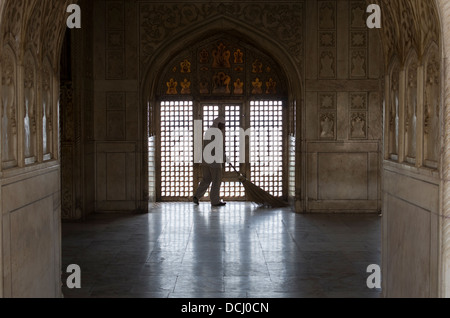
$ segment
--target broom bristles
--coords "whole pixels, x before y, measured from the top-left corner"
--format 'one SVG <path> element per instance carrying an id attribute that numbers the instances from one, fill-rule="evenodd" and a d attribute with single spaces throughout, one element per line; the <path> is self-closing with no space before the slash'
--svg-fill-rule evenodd
<path id="1" fill-rule="evenodd" d="M 255 203 L 273 207 L 286 207 L 290 205 L 287 202 L 275 197 L 261 188 L 254 184 L 248 180 L 239 172 L 237 170 L 234 165 L 229 162 L 227 163 L 231 166 L 236 173 L 237 173 L 239 181 L 243 184 L 246 194 L 249 200 L 255 202 Z"/>
<path id="2" fill-rule="evenodd" d="M 287 207 L 288 203 L 280 199 L 275 197 L 261 188 L 251 182 L 245 178 L 241 176 L 239 179 L 243 185 L 245 189 L 246 194 L 249 200 L 259 204 L 266 205 L 273 207 Z"/>

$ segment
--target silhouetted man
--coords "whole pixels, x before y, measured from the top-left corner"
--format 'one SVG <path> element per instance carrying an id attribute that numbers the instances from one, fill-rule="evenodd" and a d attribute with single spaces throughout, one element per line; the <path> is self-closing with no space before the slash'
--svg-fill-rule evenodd
<path id="1" fill-rule="evenodd" d="M 203 178 L 199 185 L 197 190 L 194 195 L 193 202 L 198 205 L 200 200 L 204 195 L 211 184 L 210 196 L 211 206 L 224 206 L 226 203 L 220 200 L 220 188 L 222 179 L 223 167 L 223 163 L 225 162 L 224 143 L 225 118 L 221 116 L 214 120 L 213 124 L 206 132 L 204 137 L 203 158 L 202 168 Z"/>

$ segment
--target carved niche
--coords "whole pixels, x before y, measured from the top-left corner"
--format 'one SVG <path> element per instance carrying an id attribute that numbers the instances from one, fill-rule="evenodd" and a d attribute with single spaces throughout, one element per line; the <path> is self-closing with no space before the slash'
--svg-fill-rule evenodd
<path id="1" fill-rule="evenodd" d="M 53 149 L 52 145 L 53 137 L 53 110 L 52 93 L 53 95 L 52 86 L 52 72 L 51 67 L 48 61 L 45 62 L 42 74 L 42 90 L 41 94 L 42 102 L 42 107 L 41 111 L 42 115 L 42 140 L 43 152 L 44 160 L 48 160 L 52 158 Z"/>
<path id="2" fill-rule="evenodd" d="M 319 1 L 319 29 L 335 29 L 336 25 L 336 2 L 334 1 Z"/>
<path id="3" fill-rule="evenodd" d="M 33 56 L 28 52 L 25 57 L 24 70 L 24 99 L 23 112 L 24 116 L 23 120 L 24 128 L 24 149 L 25 163 L 30 164 L 36 162 L 36 140 L 37 136 L 36 115 L 36 91 L 35 64 Z"/>
<path id="4" fill-rule="evenodd" d="M 320 69 L 319 73 L 321 78 L 335 78 L 336 76 L 336 68 L 335 53 L 332 51 L 323 51 L 320 57 Z"/>
<path id="5" fill-rule="evenodd" d="M 390 81 L 389 100 L 387 104 L 388 109 L 387 110 L 389 120 L 388 121 L 388 149 L 390 158 L 394 160 L 398 160 L 399 140 L 399 80 L 400 72 L 399 67 L 397 62 L 394 62 L 390 74 Z"/>
<path id="6" fill-rule="evenodd" d="M 363 29 L 367 27 L 366 24 L 366 9 L 367 5 L 365 1 L 351 1 L 350 4 L 350 27 L 353 29 Z"/>
<path id="7" fill-rule="evenodd" d="M 2 68 L 1 106 L 1 139 L 2 161 L 2 167 L 5 169 L 13 167 L 17 165 L 17 122 L 16 99 L 16 89 L 15 85 L 16 73 L 16 65 L 14 55 L 12 51 L 9 47 L 4 47 L 1 60 Z"/>
<path id="8" fill-rule="evenodd" d="M 357 77 L 361 78 L 366 77 L 366 61 L 367 59 L 366 55 L 366 51 L 362 50 L 353 50 L 351 58 L 351 76 L 353 77 Z"/>
<path id="9" fill-rule="evenodd" d="M 367 139 L 368 131 L 367 123 L 368 119 L 368 115 L 367 111 L 368 107 L 367 102 L 368 98 L 366 92 L 357 92 L 353 93 L 350 93 L 350 110 L 351 108 L 350 117 L 350 139 Z"/>
<path id="10" fill-rule="evenodd" d="M 407 160 L 412 160 L 412 164 L 416 156 L 417 134 L 416 135 L 417 129 L 417 74 L 418 64 L 417 57 L 414 55 L 410 60 L 407 67 L 406 81 L 407 87 L 407 94 L 406 99 L 404 116 L 405 134 L 405 153 L 407 157 Z"/>
<path id="11" fill-rule="evenodd" d="M 438 50 L 433 46 L 430 50 L 426 63 L 425 72 L 424 116 L 424 164 L 436 169 L 439 158 L 439 149 L 441 140 L 439 131 L 440 105 L 440 65 L 438 56 Z"/>
<path id="12" fill-rule="evenodd" d="M 329 139 L 334 140 L 336 137 L 336 115 L 337 114 L 328 112 L 319 114 L 320 128 L 320 138 L 323 139 Z"/>
<path id="13" fill-rule="evenodd" d="M 319 93 L 319 106 L 320 110 L 319 117 L 319 135 L 320 139 L 335 140 L 336 136 L 336 121 L 337 115 L 336 92 L 325 92 L 323 93 Z"/>
<path id="14" fill-rule="evenodd" d="M 351 114 L 350 121 L 350 128 L 351 126 L 350 137 L 352 139 L 366 139 L 367 137 L 367 113 L 363 112 L 355 112 Z"/>
<path id="15" fill-rule="evenodd" d="M 368 33 L 365 19 L 366 17 L 366 5 L 365 1 L 350 1 L 350 13 L 349 11 L 350 18 L 349 39 L 350 47 L 349 53 L 350 76 L 353 78 L 367 78 L 367 66 L 368 60 L 367 56 L 368 48 Z"/>
<path id="16" fill-rule="evenodd" d="M 123 1 L 108 1 L 106 4 L 106 27 L 108 34 L 108 38 L 106 50 L 106 79 L 124 79 L 126 75 L 126 71 L 125 64 L 126 66 L 125 49 L 125 24 L 124 5 Z"/>
<path id="17" fill-rule="evenodd" d="M 336 31 L 337 18 L 336 5 L 336 1 L 318 1 L 318 15 L 319 41 L 318 39 L 319 47 L 319 77 L 323 79 L 331 79 L 336 77 L 336 40 L 337 36 Z"/>

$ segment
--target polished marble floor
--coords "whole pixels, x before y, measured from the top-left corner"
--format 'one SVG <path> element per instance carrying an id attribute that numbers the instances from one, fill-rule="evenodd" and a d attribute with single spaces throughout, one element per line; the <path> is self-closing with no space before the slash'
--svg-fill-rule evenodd
<path id="1" fill-rule="evenodd" d="M 369 290 L 366 284 L 368 264 L 380 264 L 380 235 L 381 219 L 378 215 L 338 214 L 296 214 L 288 209 L 274 209 L 260 208 L 252 203 L 229 202 L 225 207 L 212 208 L 208 203 L 201 203 L 199 207 L 189 203 L 161 203 L 153 205 L 150 214 L 119 215 L 96 214 L 79 223 L 62 223 L 63 294 L 68 298 L 82 297 L 185 298 L 293 298 L 380 297 L 380 290 Z M 81 269 L 81 289 L 68 289 L 65 284 L 68 274 L 64 272 L 69 264 L 78 264 Z"/>

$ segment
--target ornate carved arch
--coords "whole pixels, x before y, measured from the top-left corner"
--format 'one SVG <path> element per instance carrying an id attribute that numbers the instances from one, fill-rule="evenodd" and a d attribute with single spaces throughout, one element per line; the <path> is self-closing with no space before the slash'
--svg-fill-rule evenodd
<path id="1" fill-rule="evenodd" d="M 409 0 L 400 0 L 396 1 L 384 0 L 370 0 L 366 3 L 377 3 L 382 9 L 382 18 L 383 24 L 380 31 L 381 39 L 384 50 L 384 54 L 386 70 L 388 70 L 392 56 L 397 55 L 402 66 L 405 65 L 408 55 L 411 49 L 415 49 L 420 61 L 431 42 L 440 43 L 439 18 L 435 1 Z"/>
<path id="2" fill-rule="evenodd" d="M 52 66 L 54 70 L 58 70 L 61 49 L 61 45 L 66 27 L 64 22 L 67 16 L 65 9 L 69 3 L 77 3 L 77 0 L 66 0 L 62 1 L 56 0 L 45 1 L 35 0 L 30 1 L 22 0 L 7 0 L 2 3 L 1 25 L 0 32 L 1 38 L 0 42 L 4 44 L 9 43 L 16 53 L 20 62 L 26 49 L 31 48 L 34 52 L 38 52 L 37 61 L 42 61 L 43 56 L 47 54 L 52 56 Z"/>
<path id="3" fill-rule="evenodd" d="M 14 50 L 18 52 L 20 51 L 20 45 L 23 35 L 23 24 L 25 20 L 26 12 L 27 10 L 25 9 L 26 5 L 25 0 L 20 0 L 18 1 L 5 1 L 5 8 L 1 19 L 2 23 L 0 31 L 3 39 L 3 44 L 9 43 Z"/>
<path id="4" fill-rule="evenodd" d="M 157 90 L 157 97 L 174 97 L 193 96 L 205 98 L 262 98 L 266 97 L 277 98 L 284 98 L 287 94 L 287 85 L 284 76 L 276 63 L 268 56 L 254 47 L 228 35 L 219 34 L 200 42 L 176 55 L 164 68 L 162 79 Z"/>
<path id="5" fill-rule="evenodd" d="M 424 57 L 424 70 L 425 74 L 424 79 L 424 151 L 424 164 L 437 169 L 440 158 L 441 140 L 440 128 L 441 108 L 441 73 L 440 52 L 438 46 L 433 42 L 429 47 Z"/>
<path id="6" fill-rule="evenodd" d="M 419 16 L 420 16 L 419 22 L 421 27 L 420 26 L 421 35 L 420 52 L 422 55 L 426 53 L 427 48 L 434 43 L 440 44 L 441 40 L 441 25 L 437 5 L 435 1 L 424 1 L 414 0 L 418 4 L 414 7 L 420 10 Z"/>
<path id="7" fill-rule="evenodd" d="M 167 64 L 171 62 L 174 57 L 174 53 L 179 54 L 184 48 L 196 43 L 203 39 L 212 37 L 216 34 L 228 35 L 236 39 L 245 39 L 247 43 L 260 43 L 264 45 L 264 54 L 271 57 L 276 64 L 280 66 L 280 72 L 285 74 L 286 82 L 286 89 L 292 102 L 301 105 L 302 83 L 300 70 L 293 56 L 287 53 L 280 44 L 266 34 L 261 33 L 261 31 L 253 29 L 241 22 L 224 16 L 208 19 L 173 37 L 172 41 L 163 44 L 155 50 L 149 60 L 144 72 L 141 73 L 141 95 L 142 105 L 152 104 L 160 89 L 160 84 L 164 75 L 164 69 Z M 258 49 L 258 45 L 253 45 Z"/>

